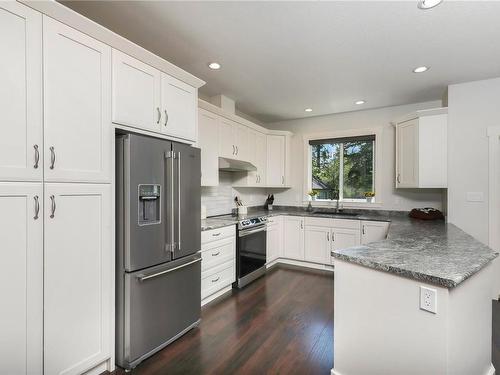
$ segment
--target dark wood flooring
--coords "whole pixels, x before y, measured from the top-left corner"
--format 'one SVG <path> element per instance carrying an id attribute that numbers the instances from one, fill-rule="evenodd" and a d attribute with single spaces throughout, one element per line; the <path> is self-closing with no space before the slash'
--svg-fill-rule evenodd
<path id="1" fill-rule="evenodd" d="M 302 270 L 281 267 L 273 269 L 266 275 L 240 291 L 236 291 L 220 300 L 203 308 L 201 325 L 138 366 L 131 373 L 136 374 L 326 374 L 330 374 L 333 364 L 333 273 Z M 116 374 L 123 374 L 123 370 L 116 370 Z"/>

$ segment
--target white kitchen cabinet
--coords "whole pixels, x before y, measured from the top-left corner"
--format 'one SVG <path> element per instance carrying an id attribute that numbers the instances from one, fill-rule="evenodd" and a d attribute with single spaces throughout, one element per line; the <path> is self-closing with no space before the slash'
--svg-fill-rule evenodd
<path id="1" fill-rule="evenodd" d="M 218 121 L 217 115 L 200 108 L 198 114 L 199 137 L 198 144 L 201 150 L 201 186 L 218 186 L 219 182 L 218 148 L 219 144 Z"/>
<path id="2" fill-rule="evenodd" d="M 388 231 L 390 223 L 381 221 L 361 221 L 361 244 L 367 244 L 372 242 L 384 240 L 387 236 Z"/>
<path id="3" fill-rule="evenodd" d="M 304 247 L 305 261 L 323 264 L 329 264 L 330 255 L 331 247 L 331 229 L 327 227 L 311 226 L 305 226 L 305 236 Z"/>
<path id="4" fill-rule="evenodd" d="M 396 133 L 396 188 L 447 188 L 447 108 L 436 109 L 420 111 L 406 116 L 395 123 Z"/>
<path id="5" fill-rule="evenodd" d="M 41 155 L 43 154 L 42 129 L 42 15 L 35 11 L 17 2 L 0 2 L 0 98 L 2 119 L 0 123 L 0 181 L 20 181 L 24 180 L 41 181 L 42 177 Z"/>
<path id="6" fill-rule="evenodd" d="M 256 138 L 255 159 L 255 164 L 257 168 L 257 186 L 266 186 L 267 180 L 266 172 L 267 168 L 267 137 L 264 133 L 257 132 Z"/>
<path id="7" fill-rule="evenodd" d="M 236 124 L 234 132 L 235 136 L 236 159 L 245 161 L 252 162 L 251 158 L 249 154 L 248 141 L 248 136 L 249 128 L 245 126 L 240 124 Z"/>
<path id="8" fill-rule="evenodd" d="M 110 197 L 110 185 L 84 184 L 45 184 L 45 208 L 44 219 L 45 225 L 44 248 L 44 374 L 80 374 L 94 367 L 110 357 L 111 353 L 111 328 L 112 288 L 114 276 L 109 270 L 112 270 L 111 225 L 112 216 Z"/>
<path id="9" fill-rule="evenodd" d="M 358 229 L 332 228 L 332 237 L 331 250 L 339 250 L 361 245 L 361 237 L 360 230 Z M 330 252 L 327 259 L 332 260 Z"/>
<path id="10" fill-rule="evenodd" d="M 161 109 L 161 73 L 160 71 L 117 50 L 113 49 L 112 54 L 112 74 L 113 78 L 112 95 L 112 122 L 119 124 L 129 126 L 141 129 L 159 132 L 161 128 L 160 122 L 163 116 Z"/>
<path id="11" fill-rule="evenodd" d="M 236 159 L 235 133 L 236 125 L 234 121 L 227 119 L 223 117 L 219 117 L 219 122 L 218 130 L 219 136 L 219 156 L 225 158 Z"/>
<path id="12" fill-rule="evenodd" d="M 285 186 L 285 142 L 286 144 L 285 136 L 277 135 L 267 135 L 267 160 L 266 181 L 266 185 L 270 187 L 280 187 Z"/>
<path id="13" fill-rule="evenodd" d="M 43 191 L 42 183 L 0 183 L 0 237 L 2 241 L 0 248 L 0 261 L 2 265 L 2 271 L 0 275 L 0 294 L 2 298 L 2 306 L 0 310 L 0 353 L 2 374 L 42 374 L 42 351 L 43 338 L 42 334 L 43 314 Z"/>
<path id="14" fill-rule="evenodd" d="M 267 147 L 267 138 L 265 134 L 249 128 L 248 130 L 247 153 L 248 159 L 245 160 L 256 166 L 256 170 L 254 171 L 243 172 L 238 174 L 233 174 L 233 186 L 244 187 L 266 187 Z"/>
<path id="15" fill-rule="evenodd" d="M 282 256 L 283 232 L 283 221 L 281 217 L 269 217 L 268 220 L 266 238 L 266 247 L 267 263 L 270 263 Z"/>
<path id="16" fill-rule="evenodd" d="M 298 260 L 304 260 L 304 219 L 301 217 L 285 216 L 283 222 L 283 257 L 286 258 Z"/>
<path id="17" fill-rule="evenodd" d="M 196 142 L 197 138 L 197 89 L 180 81 L 179 80 L 164 73 L 161 73 L 161 105 L 163 117 L 161 127 L 162 133 L 172 136 Z"/>
<path id="18" fill-rule="evenodd" d="M 51 18 L 44 16 L 43 21 L 44 91 L 44 150 L 45 180 L 53 182 L 111 182 L 111 139 L 112 135 L 111 122 L 111 48 L 92 38 Z"/>

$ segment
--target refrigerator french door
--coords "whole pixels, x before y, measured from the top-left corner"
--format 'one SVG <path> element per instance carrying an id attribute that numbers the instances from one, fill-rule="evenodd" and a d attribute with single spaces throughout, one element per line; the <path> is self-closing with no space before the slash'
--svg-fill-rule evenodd
<path id="1" fill-rule="evenodd" d="M 201 259 L 199 253 L 201 246 L 200 216 L 201 194 L 200 151 L 194 147 L 160 139 L 134 134 L 123 134 L 116 137 L 116 246 L 116 363 L 127 370 L 133 368 L 144 359 L 155 353 L 199 323 L 200 316 L 201 284 Z"/>

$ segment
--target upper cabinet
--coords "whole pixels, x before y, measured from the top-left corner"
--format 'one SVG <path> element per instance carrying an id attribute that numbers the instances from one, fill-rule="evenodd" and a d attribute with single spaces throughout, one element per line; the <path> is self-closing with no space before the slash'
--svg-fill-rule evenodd
<path id="1" fill-rule="evenodd" d="M 183 82 L 117 50 L 113 50 L 113 87 L 112 94 L 113 122 L 119 124 L 153 132 L 159 133 L 189 141 L 195 142 L 197 138 L 197 89 Z"/>
<path id="2" fill-rule="evenodd" d="M 215 114 L 200 108 L 198 113 L 199 139 L 198 145 L 201 150 L 201 186 L 217 186 L 219 182 L 218 159 L 218 146 L 219 148 L 218 139 L 218 118 Z"/>
<path id="3" fill-rule="evenodd" d="M 111 47 L 104 44 L 86 35 L 51 18 L 44 16 L 43 28 L 44 68 L 44 163 L 45 180 L 53 182 L 110 182 L 111 178 L 110 168 L 111 138 Z"/>
<path id="4" fill-rule="evenodd" d="M 274 187 L 285 187 L 285 164 L 286 140 L 285 136 L 279 135 L 267 135 L 267 161 L 266 182 L 267 186 Z"/>
<path id="5" fill-rule="evenodd" d="M 7 181 L 18 181 L 22 180 L 41 181 L 42 177 L 42 156 L 43 152 L 42 131 L 42 15 L 16 2 L 1 2 L 0 7 L 0 104 L 2 118 L 0 126 L 0 180 Z"/>
<path id="6" fill-rule="evenodd" d="M 158 70 L 131 57 L 117 50 L 112 51 L 113 58 L 112 71 L 113 77 L 112 100 L 112 122 L 124 125 L 152 131 L 159 132 L 161 128 L 160 122 L 162 117 L 161 106 L 161 72 Z"/>
<path id="7" fill-rule="evenodd" d="M 165 134 L 189 140 L 195 141 L 197 138 L 197 90 L 194 88 L 162 72 L 161 79 L 161 99 L 163 114 L 161 130 Z"/>
<path id="8" fill-rule="evenodd" d="M 438 109 L 418 111 L 399 120 L 395 123 L 396 133 L 396 188 L 447 188 L 447 108 Z"/>
<path id="9" fill-rule="evenodd" d="M 219 156 L 231 159 L 248 161 L 248 147 L 247 143 L 248 131 L 249 131 L 247 127 L 229 119 L 223 117 L 219 117 Z"/>

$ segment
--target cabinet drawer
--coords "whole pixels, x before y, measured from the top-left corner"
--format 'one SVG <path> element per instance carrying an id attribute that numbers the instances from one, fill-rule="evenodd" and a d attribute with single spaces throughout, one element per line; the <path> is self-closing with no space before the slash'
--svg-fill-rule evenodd
<path id="1" fill-rule="evenodd" d="M 225 238 L 227 239 L 211 242 L 206 245 L 202 246 L 202 272 L 206 271 L 221 264 L 234 259 L 236 254 L 235 243 L 234 238 Z"/>
<path id="2" fill-rule="evenodd" d="M 281 223 L 282 221 L 282 216 L 270 216 L 272 217 L 268 217 L 267 223 L 269 224 L 267 225 L 276 225 Z"/>
<path id="3" fill-rule="evenodd" d="M 308 226 L 332 227 L 334 226 L 334 219 L 329 218 L 313 217 L 305 217 L 305 225 Z"/>
<path id="4" fill-rule="evenodd" d="M 227 286 L 231 285 L 235 280 L 235 267 L 234 260 L 231 260 L 216 267 L 206 272 L 202 272 L 201 285 L 201 298 L 203 299 L 220 290 Z"/>
<path id="5" fill-rule="evenodd" d="M 360 229 L 360 220 L 352 219 L 333 219 L 333 227 L 335 228 L 354 229 Z"/>
<path id="6" fill-rule="evenodd" d="M 201 241 L 202 245 L 210 242 L 215 241 L 226 238 L 235 236 L 235 225 L 231 225 L 229 226 L 215 229 L 204 231 L 202 231 L 201 236 Z"/>

